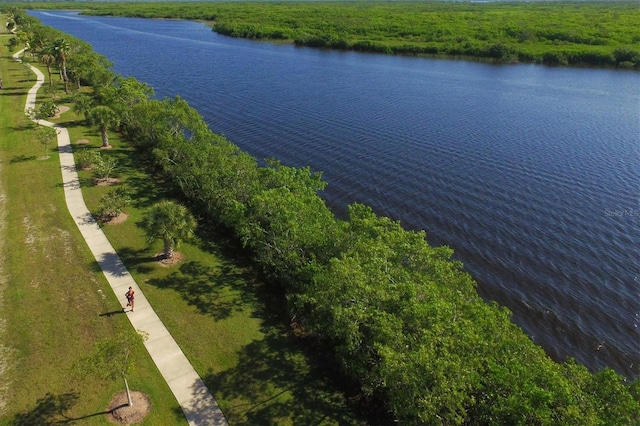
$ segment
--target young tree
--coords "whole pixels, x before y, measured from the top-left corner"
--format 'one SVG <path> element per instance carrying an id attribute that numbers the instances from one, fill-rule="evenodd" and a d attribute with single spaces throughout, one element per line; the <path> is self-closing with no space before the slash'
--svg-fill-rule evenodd
<path id="1" fill-rule="evenodd" d="M 114 338 L 100 341 L 96 343 L 92 354 L 77 361 L 75 365 L 75 370 L 81 374 L 95 374 L 104 379 L 113 379 L 122 378 L 124 382 L 128 400 L 128 405 L 133 406 L 129 387 L 126 376 L 133 369 L 133 362 L 132 353 L 135 346 L 140 342 L 144 342 L 147 338 L 146 334 L 138 333 L 125 333 L 123 332 Z"/>
<path id="2" fill-rule="evenodd" d="M 56 130 L 52 128 L 43 126 L 39 126 L 36 130 L 36 137 L 44 147 L 45 151 L 43 156 L 47 157 L 47 149 L 48 145 L 52 143 L 56 140 L 57 134 Z"/>
<path id="3" fill-rule="evenodd" d="M 118 216 L 131 201 L 128 188 L 125 186 L 120 186 L 105 194 L 101 199 L 98 211 L 98 215 L 103 221 L 108 221 Z"/>
<path id="4" fill-rule="evenodd" d="M 167 259 L 172 258 L 174 253 L 174 247 L 178 245 L 180 241 L 189 239 L 193 237 L 196 226 L 196 221 L 186 207 L 169 200 L 163 200 L 153 205 L 145 214 L 142 221 L 142 226 L 147 234 L 147 238 L 150 243 L 158 239 L 162 239 L 164 246 L 163 258 Z"/>
<path id="5" fill-rule="evenodd" d="M 104 181 L 110 178 L 117 165 L 117 161 L 115 158 L 108 156 L 104 157 L 101 155 L 97 155 L 95 158 L 95 163 L 93 164 L 93 168 L 96 178 L 96 179 Z"/>
<path id="6" fill-rule="evenodd" d="M 101 155 L 99 151 L 93 149 L 89 150 L 85 148 L 76 153 L 75 156 L 77 167 L 80 169 L 88 169 L 92 168 L 96 164 L 101 161 Z"/>

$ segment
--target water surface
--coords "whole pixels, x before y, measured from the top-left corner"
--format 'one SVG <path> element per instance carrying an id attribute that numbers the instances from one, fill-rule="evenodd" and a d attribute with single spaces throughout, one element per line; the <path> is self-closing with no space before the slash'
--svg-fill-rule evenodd
<path id="1" fill-rule="evenodd" d="M 211 128 L 258 158 L 274 157 L 291 166 L 309 166 L 323 174 L 329 185 L 323 196 L 338 213 L 344 213 L 348 204 L 358 201 L 372 206 L 377 213 L 400 221 L 408 229 L 425 229 L 431 245 L 449 244 L 479 284 L 480 294 L 510 308 L 517 323 L 556 360 L 570 356 L 594 370 L 609 366 L 630 377 L 637 377 L 640 359 L 640 289 L 638 260 L 640 256 L 640 74 L 614 70 L 553 68 L 536 65 L 500 66 L 460 61 L 408 58 L 296 48 L 218 36 L 204 25 L 194 22 L 112 18 L 81 17 L 69 12 L 31 12 L 42 21 L 86 41 L 113 62 L 115 71 L 151 84 L 159 97 L 181 95 L 204 116 Z"/>

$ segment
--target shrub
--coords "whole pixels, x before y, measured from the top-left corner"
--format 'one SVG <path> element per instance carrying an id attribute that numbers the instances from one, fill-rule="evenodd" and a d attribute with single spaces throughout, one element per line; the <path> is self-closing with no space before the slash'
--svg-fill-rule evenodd
<path id="1" fill-rule="evenodd" d="M 100 152 L 92 149 L 84 148 L 76 153 L 75 154 L 76 164 L 78 168 L 86 170 L 91 168 L 102 159 L 100 157 Z"/>

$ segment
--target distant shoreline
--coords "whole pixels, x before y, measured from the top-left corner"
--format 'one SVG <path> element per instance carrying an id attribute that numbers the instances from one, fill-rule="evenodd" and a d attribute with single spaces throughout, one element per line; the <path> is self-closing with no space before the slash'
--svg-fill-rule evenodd
<path id="1" fill-rule="evenodd" d="M 383 2 L 375 1 L 345 2 L 296 2 L 262 3 L 236 2 L 214 3 L 186 2 L 149 3 L 145 2 L 117 3 L 29 3 L 24 6 L 35 9 L 75 9 L 86 15 L 196 20 L 210 24 L 215 32 L 228 36 L 290 44 L 308 47 L 398 55 L 460 59 L 498 63 L 537 63 L 554 66 L 576 66 L 606 68 L 640 69 L 640 10 L 635 2 L 425 2 Z"/>

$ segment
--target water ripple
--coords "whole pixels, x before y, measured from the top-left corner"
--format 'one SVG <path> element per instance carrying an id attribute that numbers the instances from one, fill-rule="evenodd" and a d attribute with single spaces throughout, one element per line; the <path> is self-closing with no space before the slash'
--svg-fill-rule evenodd
<path id="1" fill-rule="evenodd" d="M 550 68 L 531 65 L 504 66 L 299 49 L 216 36 L 205 26 L 192 22 L 76 17 L 70 20 L 67 12 L 31 12 L 47 23 L 90 42 L 96 50 L 114 62 L 116 71 L 152 84 L 159 97 L 181 95 L 204 116 L 211 127 L 258 158 L 275 157 L 287 164 L 321 170 L 329 185 L 323 196 L 339 214 L 344 214 L 347 205 L 357 201 L 372 206 L 376 212 L 401 221 L 408 229 L 426 229 L 430 243 L 450 245 L 478 282 L 481 295 L 510 308 L 517 323 L 556 360 L 570 356 L 594 370 L 607 365 L 631 377 L 637 377 L 640 358 L 640 267 L 640 136 L 638 73 L 600 70 Z"/>

